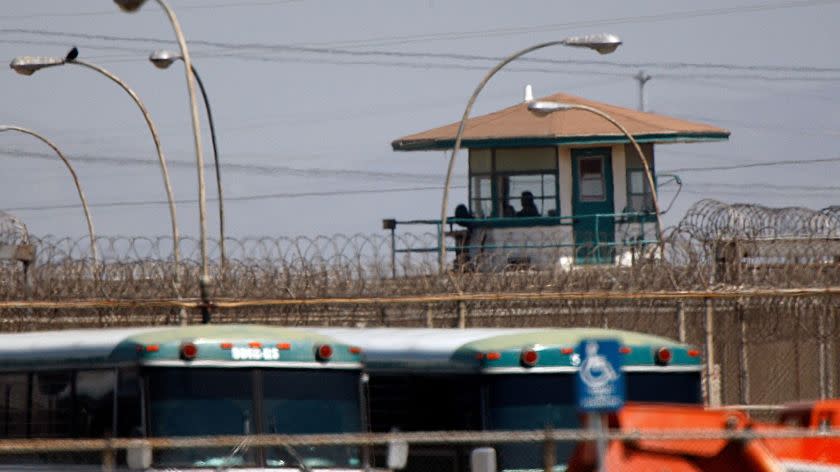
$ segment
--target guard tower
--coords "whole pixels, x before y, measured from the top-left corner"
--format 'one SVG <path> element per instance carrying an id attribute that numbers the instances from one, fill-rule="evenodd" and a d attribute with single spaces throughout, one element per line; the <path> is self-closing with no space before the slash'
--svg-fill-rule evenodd
<path id="1" fill-rule="evenodd" d="M 580 109 L 556 107 L 551 111 L 533 105 L 551 103 L 589 106 L 607 114 L 627 129 L 640 145 L 655 177 L 655 144 L 686 143 L 728 140 L 729 131 L 709 125 L 615 106 L 560 93 L 533 100 L 527 90 L 525 102 L 468 120 L 462 139 L 462 147 L 469 149 L 468 200 L 452 221 L 466 229 L 447 233 L 455 238 L 456 264 L 481 260 L 483 267 L 497 268 L 515 264 L 546 268 L 558 265 L 630 263 L 658 242 L 655 212 L 641 158 L 624 134 L 612 123 L 600 116 Z M 399 138 L 392 142 L 393 149 L 399 151 L 444 150 L 453 148 L 459 122 Z"/>

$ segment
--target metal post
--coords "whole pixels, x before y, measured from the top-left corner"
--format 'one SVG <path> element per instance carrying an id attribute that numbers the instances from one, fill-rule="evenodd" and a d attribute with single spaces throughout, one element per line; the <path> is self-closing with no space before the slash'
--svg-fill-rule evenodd
<path id="1" fill-rule="evenodd" d="M 587 416 L 587 429 L 592 432 L 596 432 L 596 439 L 595 443 L 596 453 L 595 471 L 600 472 L 606 472 L 606 461 L 607 443 L 605 433 L 605 415 L 601 413 L 589 413 Z"/>
<path id="2" fill-rule="evenodd" d="M 543 446 L 543 460 L 544 472 L 553 472 L 556 461 L 556 447 L 555 442 L 552 437 L 552 430 L 551 425 L 547 425 L 545 431 L 545 438 Z"/>
<path id="3" fill-rule="evenodd" d="M 749 360 L 747 338 L 747 324 L 743 302 L 739 300 L 736 305 L 740 330 L 740 376 L 739 380 L 741 393 L 740 402 L 743 406 L 750 403 L 750 388 L 749 365 Z"/>
<path id="4" fill-rule="evenodd" d="M 818 365 L 819 373 L 819 391 L 820 399 L 825 399 L 827 396 L 827 374 L 826 369 L 827 365 L 827 351 L 826 344 L 825 321 L 825 313 L 821 311 L 817 313 L 818 319 L 818 330 L 819 352 Z"/>
<path id="5" fill-rule="evenodd" d="M 429 328 L 433 328 L 434 326 L 433 313 L 433 305 L 431 304 L 427 304 L 426 309 L 426 327 Z"/>
<path id="6" fill-rule="evenodd" d="M 682 343 L 686 343 L 686 328 L 685 311 L 684 302 L 678 301 L 676 307 L 676 312 L 678 328 L 677 332 L 679 341 Z"/>
<path id="7" fill-rule="evenodd" d="M 390 229 L 391 237 L 391 260 L 392 278 L 395 279 L 396 277 L 396 258 L 395 235 L 395 229 Z"/>
<path id="8" fill-rule="evenodd" d="M 467 309 L 465 301 L 458 301 L 458 328 L 463 330 L 466 326 Z"/>
<path id="9" fill-rule="evenodd" d="M 645 111 L 646 105 L 644 90 L 645 85 L 652 77 L 644 72 L 644 70 L 640 70 L 634 77 L 638 81 L 639 87 L 639 105 L 638 107 L 639 111 Z"/>
<path id="10" fill-rule="evenodd" d="M 705 336 L 706 382 L 706 405 L 714 407 L 718 406 L 719 401 L 715 397 L 712 384 L 714 375 L 714 306 L 712 298 L 704 298 L 705 306 L 705 324 L 704 322 Z"/>

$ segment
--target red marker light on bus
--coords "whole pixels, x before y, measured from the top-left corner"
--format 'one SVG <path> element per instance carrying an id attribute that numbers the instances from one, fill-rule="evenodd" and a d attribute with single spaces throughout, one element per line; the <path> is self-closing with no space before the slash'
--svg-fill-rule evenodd
<path id="1" fill-rule="evenodd" d="M 149 353 L 155 352 L 159 352 L 160 348 L 159 345 L 155 344 L 149 344 L 151 345 L 146 345 L 145 348 L 146 352 L 151 352 Z"/>
<path id="2" fill-rule="evenodd" d="M 291 344 L 289 343 L 279 343 L 275 346 L 280 350 L 290 350 L 291 348 Z"/>
<path id="3" fill-rule="evenodd" d="M 574 348 L 568 347 L 561 349 L 561 353 L 564 355 L 570 355 L 574 353 Z"/>
<path id="4" fill-rule="evenodd" d="M 695 349 L 690 349 L 692 350 L 688 350 L 687 353 L 689 357 L 696 357 L 700 356 L 700 351 Z"/>
<path id="5" fill-rule="evenodd" d="M 233 343 L 227 342 L 222 342 L 224 343 L 220 343 L 220 348 L 224 350 L 229 350 L 233 348 Z"/>
<path id="6" fill-rule="evenodd" d="M 485 356 L 484 355 L 482 352 L 479 352 L 475 354 L 475 356 L 476 360 L 480 360 L 479 361 L 483 360 Z"/>
<path id="7" fill-rule="evenodd" d="M 490 352 L 485 355 L 487 360 L 498 360 L 501 358 L 501 354 L 498 352 Z"/>
<path id="8" fill-rule="evenodd" d="M 630 354 L 632 351 L 630 347 L 626 346 L 621 346 L 619 349 L 619 353 L 624 354 Z"/>
<path id="9" fill-rule="evenodd" d="M 333 353 L 333 348 L 327 344 L 323 344 L 325 345 L 320 345 L 316 347 L 316 358 L 321 361 L 327 361 L 332 357 Z"/>
<path id="10" fill-rule="evenodd" d="M 524 367 L 532 367 L 536 365 L 538 361 L 539 357 L 538 352 L 532 349 L 524 349 L 520 356 L 520 360 Z"/>
<path id="11" fill-rule="evenodd" d="M 662 347 L 656 352 L 655 359 L 655 363 L 662 366 L 666 365 L 671 361 L 673 356 L 671 351 L 666 347 Z"/>
<path id="12" fill-rule="evenodd" d="M 353 347 L 349 347 L 349 352 L 352 354 L 361 354 L 362 350 L 361 348 L 356 346 L 351 346 Z"/>
<path id="13" fill-rule="evenodd" d="M 197 356 L 198 350 L 197 346 L 193 343 L 184 343 L 181 347 L 180 352 L 181 358 L 185 360 L 193 360 Z"/>
<path id="14" fill-rule="evenodd" d="M 253 342 L 249 342 L 248 346 L 251 348 L 259 349 L 263 347 L 263 346 L 261 342 L 251 341 Z"/>

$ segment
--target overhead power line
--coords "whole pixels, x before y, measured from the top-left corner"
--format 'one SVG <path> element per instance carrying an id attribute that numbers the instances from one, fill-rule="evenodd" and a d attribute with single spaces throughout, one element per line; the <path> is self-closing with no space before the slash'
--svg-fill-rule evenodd
<path id="1" fill-rule="evenodd" d="M 721 171 L 763 167 L 770 167 L 794 165 L 811 165 L 821 163 L 840 162 L 840 157 L 834 157 L 832 158 L 802 159 L 798 159 L 771 161 L 763 161 L 747 163 L 715 166 L 699 167 L 688 167 L 664 170 L 660 172 L 675 173 L 702 172 Z"/>
<path id="2" fill-rule="evenodd" d="M 285 166 L 235 163 L 224 163 L 221 168 L 226 172 L 230 171 L 260 175 L 328 178 L 343 178 L 386 179 L 439 182 L 443 181 L 444 175 L 400 172 L 371 171 L 351 169 L 309 168 L 298 168 Z M 73 162 L 110 165 L 160 166 L 158 160 L 153 158 L 98 156 L 90 155 L 78 156 L 74 155 L 68 158 Z M 31 158 L 54 161 L 56 155 L 44 152 L 0 148 L 0 155 L 9 158 Z M 190 161 L 168 160 L 167 165 L 171 167 L 195 169 L 195 163 Z M 205 168 L 212 169 L 212 164 L 208 163 Z"/>
<path id="3" fill-rule="evenodd" d="M 225 202 L 235 202 L 278 199 L 285 199 L 315 197 L 324 197 L 396 193 L 442 190 L 443 186 L 431 186 L 425 187 L 390 188 L 382 189 L 346 190 L 311 192 L 292 192 L 225 197 Z M 139 201 L 128 201 L 88 204 L 93 208 L 101 208 L 151 206 L 168 205 L 168 200 L 141 200 Z M 33 211 L 44 211 L 80 208 L 80 204 L 66 204 L 27 206 L 4 209 L 8 212 Z M 193 204 L 198 203 L 198 199 L 177 199 L 176 204 Z M 462 185 L 450 186 L 451 189 L 462 189 L 467 187 Z M 208 197 L 207 201 L 217 201 L 217 199 Z"/>
<path id="4" fill-rule="evenodd" d="M 669 70 L 688 69 L 706 69 L 728 71 L 783 73 L 788 76 L 778 76 L 762 74 L 744 74 L 738 75 L 713 73 L 684 75 L 667 73 L 657 74 L 657 78 L 717 78 L 721 77 L 755 79 L 836 81 L 840 80 L 840 76 L 823 76 L 829 73 L 840 74 L 840 67 L 773 65 L 754 65 L 715 63 L 671 62 L 624 62 L 605 60 L 588 60 L 570 59 L 564 60 L 524 57 L 516 62 L 564 66 L 575 65 L 628 69 L 651 68 Z M 374 50 L 361 51 L 336 48 L 310 47 L 276 43 L 238 43 L 192 39 L 191 44 L 240 52 L 250 50 L 277 53 L 295 53 L 325 55 L 332 56 L 329 63 L 336 63 L 334 56 L 425 59 L 438 59 L 462 61 L 498 62 L 502 57 L 471 54 Z M 169 44 L 171 40 L 161 38 L 65 32 L 23 28 L 1 28 L 0 34 L 21 34 L 52 37 L 61 37 L 86 40 L 109 41 L 106 46 L 93 45 L 85 47 L 118 50 L 122 47 L 113 45 L 114 41 L 142 43 Z M 248 59 L 267 61 L 279 60 L 275 57 L 268 57 L 264 55 Z M 138 48 L 123 48 L 126 52 L 138 53 Z M 793 78 L 790 74 L 813 74 L 810 76 Z M 223 54 L 211 54 L 204 57 L 230 57 Z M 555 70 L 542 70 L 541 72 L 563 72 Z M 55 42 L 44 42 L 51 45 Z M 393 65 L 407 65 L 397 63 Z M 354 65 L 359 63 L 348 63 Z"/>

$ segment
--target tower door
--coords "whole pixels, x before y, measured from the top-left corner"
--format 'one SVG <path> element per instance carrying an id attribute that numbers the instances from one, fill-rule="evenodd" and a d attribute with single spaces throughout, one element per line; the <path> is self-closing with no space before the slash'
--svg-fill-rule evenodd
<path id="1" fill-rule="evenodd" d="M 576 262 L 581 264 L 592 263 L 612 263 L 614 251 L 613 241 L 615 236 L 614 221 L 613 177 L 612 173 L 611 148 L 571 149 L 573 180 L 573 197 L 574 237 L 576 249 Z"/>

